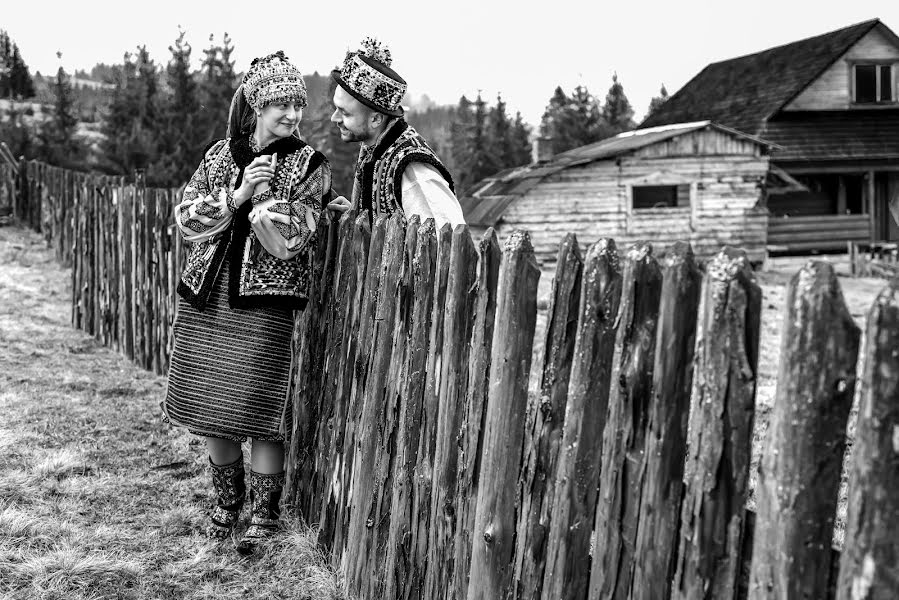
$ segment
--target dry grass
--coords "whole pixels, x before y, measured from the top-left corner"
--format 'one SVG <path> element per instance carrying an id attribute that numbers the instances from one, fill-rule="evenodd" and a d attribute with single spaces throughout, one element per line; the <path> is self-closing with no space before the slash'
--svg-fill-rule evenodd
<path id="1" fill-rule="evenodd" d="M 259 558 L 243 559 L 228 545 L 207 540 L 199 531 L 211 500 L 202 445 L 186 432 L 170 429 L 160 421 L 158 405 L 164 392 L 164 379 L 145 372 L 69 325 L 69 271 L 59 268 L 37 235 L 10 228 L 0 228 L 0 416 L 0 582 L 0 598 L 57 599 L 344 598 L 341 582 L 316 549 L 313 535 L 293 520 Z"/>

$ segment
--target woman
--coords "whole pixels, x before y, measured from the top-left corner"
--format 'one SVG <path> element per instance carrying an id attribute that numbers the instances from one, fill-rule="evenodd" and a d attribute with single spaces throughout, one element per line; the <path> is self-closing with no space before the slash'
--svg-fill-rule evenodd
<path id="1" fill-rule="evenodd" d="M 183 200 L 175 209 L 175 220 L 190 249 L 177 292 L 182 296 L 174 328 L 174 339 L 164 411 L 169 421 L 206 438 L 216 504 L 207 527 L 208 536 L 227 538 L 237 523 L 246 493 L 241 442 L 252 438 L 249 484 L 251 523 L 236 548 L 243 553 L 251 553 L 256 542 L 276 530 L 284 475 L 284 449 L 294 310 L 304 309 L 310 268 L 310 248 L 321 212 L 330 196 L 330 168 L 326 158 L 299 139 L 297 127 L 306 103 L 306 88 L 299 70 L 280 52 L 254 60 L 232 102 L 228 138 L 212 143 L 184 191 Z"/>

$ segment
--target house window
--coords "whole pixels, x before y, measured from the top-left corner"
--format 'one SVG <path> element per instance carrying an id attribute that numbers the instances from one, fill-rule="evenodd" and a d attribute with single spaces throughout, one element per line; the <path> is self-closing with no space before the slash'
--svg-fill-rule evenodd
<path id="1" fill-rule="evenodd" d="M 679 207 L 690 207 L 690 184 L 681 184 L 679 185 L 651 185 L 633 186 L 632 191 L 632 206 L 634 210 L 645 209 Z"/>
<path id="2" fill-rule="evenodd" d="M 854 68 L 854 102 L 858 104 L 885 103 L 892 103 L 897 101 L 895 90 L 892 65 L 874 64 L 856 64 Z"/>

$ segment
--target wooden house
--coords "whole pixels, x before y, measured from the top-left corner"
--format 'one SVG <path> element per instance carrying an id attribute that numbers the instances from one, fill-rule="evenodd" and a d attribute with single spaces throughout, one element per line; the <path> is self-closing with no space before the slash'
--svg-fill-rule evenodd
<path id="1" fill-rule="evenodd" d="M 492 225 L 502 238 L 515 228 L 529 229 L 538 260 L 546 269 L 554 263 L 559 243 L 567 232 L 575 233 L 583 247 L 602 237 L 614 238 L 622 253 L 629 244 L 641 240 L 650 241 L 659 255 L 676 240 L 690 241 L 697 255 L 707 257 L 729 244 L 744 248 L 754 262 L 765 258 L 767 213 L 763 205 L 763 191 L 769 171 L 769 144 L 758 138 L 709 121 L 700 121 L 632 131 L 548 158 L 538 156 L 532 165 L 504 171 L 477 184 L 470 196 L 462 200 L 466 218 L 475 235 Z"/>
<path id="2" fill-rule="evenodd" d="M 767 191 L 767 206 L 770 212 L 767 242 L 772 250 L 799 252 L 845 249 L 848 242 L 899 241 L 899 228 L 890 214 L 890 202 L 899 203 L 899 36 L 877 19 L 746 56 L 708 65 L 639 126 L 648 129 L 688 121 L 709 120 L 773 142 L 770 162 L 803 185 L 771 186 Z"/>

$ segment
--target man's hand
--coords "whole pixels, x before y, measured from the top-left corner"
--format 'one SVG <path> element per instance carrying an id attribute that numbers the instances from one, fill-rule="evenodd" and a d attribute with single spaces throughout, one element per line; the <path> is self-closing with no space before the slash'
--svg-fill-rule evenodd
<path id="1" fill-rule="evenodd" d="M 350 201 L 343 196 L 339 196 L 331 201 L 327 206 L 328 209 L 338 213 L 343 213 L 350 209 L 352 205 Z"/>

